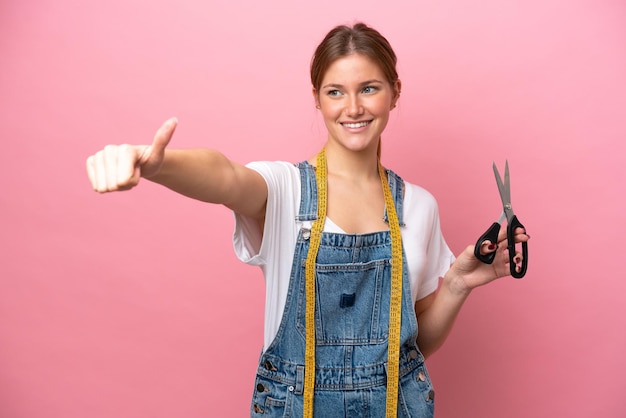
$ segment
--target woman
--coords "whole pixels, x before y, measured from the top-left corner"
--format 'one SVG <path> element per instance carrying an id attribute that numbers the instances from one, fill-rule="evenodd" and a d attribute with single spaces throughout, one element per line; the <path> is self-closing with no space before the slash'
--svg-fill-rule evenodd
<path id="1" fill-rule="evenodd" d="M 327 142 L 318 155 L 295 165 L 283 162 L 255 162 L 242 167 L 215 150 L 166 150 L 178 122 L 172 118 L 160 128 L 150 146 L 109 146 L 87 159 L 87 173 L 96 192 L 107 192 L 130 189 L 143 177 L 194 199 L 225 205 L 236 214 L 234 245 L 240 260 L 261 267 L 266 280 L 265 342 L 257 373 L 251 409 L 252 416 L 380 417 L 385 416 L 432 417 L 435 397 L 423 359 L 438 349 L 445 340 L 462 305 L 472 289 L 509 274 L 505 230 L 497 243 L 484 243 L 481 253 L 497 252 L 496 261 L 490 265 L 478 262 L 470 245 L 455 259 L 441 234 L 436 201 L 426 190 L 402 180 L 398 175 L 380 165 L 381 136 L 400 96 L 401 84 L 396 71 L 396 56 L 385 37 L 362 23 L 351 27 L 339 26 L 330 31 L 316 50 L 310 67 L 314 101 L 323 118 L 328 131 Z M 521 228 L 517 230 L 515 241 L 524 242 L 529 238 Z"/>

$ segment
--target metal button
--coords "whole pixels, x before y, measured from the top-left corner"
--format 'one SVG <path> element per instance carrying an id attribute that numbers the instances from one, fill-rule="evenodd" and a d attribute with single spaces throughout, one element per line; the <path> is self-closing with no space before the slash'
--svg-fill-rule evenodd
<path id="1" fill-rule="evenodd" d="M 266 390 L 265 386 L 263 384 L 259 383 L 260 384 L 257 384 L 256 388 L 258 392 L 265 392 Z"/>
<path id="2" fill-rule="evenodd" d="M 416 359 L 418 357 L 418 353 L 417 350 L 411 350 L 409 353 L 409 358 L 412 359 Z"/>
<path id="3" fill-rule="evenodd" d="M 269 360 L 266 360 L 264 363 L 264 368 L 269 371 L 275 371 L 277 370 Z"/>
<path id="4" fill-rule="evenodd" d="M 289 392 L 293 392 L 295 390 L 294 386 L 289 385 L 291 386 L 288 387 L 288 390 Z"/>
<path id="5" fill-rule="evenodd" d="M 426 401 L 434 401 L 435 395 L 435 394 L 434 390 L 431 389 L 428 393 L 427 398 L 426 396 Z"/>
<path id="6" fill-rule="evenodd" d="M 311 234 L 311 230 L 309 229 L 304 229 L 302 233 L 302 235 L 303 239 L 307 240 L 309 239 Z"/>

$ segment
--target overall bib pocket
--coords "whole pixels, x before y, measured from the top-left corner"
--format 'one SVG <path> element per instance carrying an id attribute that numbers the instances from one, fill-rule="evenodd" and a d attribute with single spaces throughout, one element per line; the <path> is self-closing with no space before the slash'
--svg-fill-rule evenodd
<path id="1" fill-rule="evenodd" d="M 316 296 L 315 309 L 317 345 L 349 345 L 380 344 L 386 342 L 388 335 L 389 309 L 389 299 L 381 296 L 388 293 L 389 284 L 384 279 L 386 270 L 390 268 L 389 260 L 375 260 L 365 263 L 316 265 Z M 305 337 L 305 282 L 301 280 L 298 295 L 297 318 L 297 328 L 301 335 Z"/>

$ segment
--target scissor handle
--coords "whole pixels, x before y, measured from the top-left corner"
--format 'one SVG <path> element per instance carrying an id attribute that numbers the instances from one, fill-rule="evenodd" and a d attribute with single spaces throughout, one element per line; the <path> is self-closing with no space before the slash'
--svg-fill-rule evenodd
<path id="1" fill-rule="evenodd" d="M 514 259 L 516 255 L 515 232 L 516 228 L 521 228 L 525 229 L 523 225 L 519 221 L 515 215 L 508 223 L 507 230 L 508 252 L 509 252 L 510 268 L 511 275 L 515 278 L 519 279 L 523 277 L 526 273 L 528 262 L 528 257 L 527 242 L 522 242 L 522 258 L 521 268 L 518 273 Z"/>
<path id="2" fill-rule="evenodd" d="M 486 264 L 492 264 L 495 258 L 496 251 L 489 253 L 485 254 L 481 254 L 480 250 L 482 246 L 485 241 L 489 241 L 496 246 L 498 241 L 498 236 L 501 226 L 499 222 L 494 222 L 490 227 L 478 240 L 475 246 L 474 251 L 474 255 L 482 262 Z"/>

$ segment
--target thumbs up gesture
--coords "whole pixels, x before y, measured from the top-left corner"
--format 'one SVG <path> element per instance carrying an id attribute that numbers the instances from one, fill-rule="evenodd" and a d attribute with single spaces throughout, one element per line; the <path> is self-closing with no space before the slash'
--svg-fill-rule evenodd
<path id="1" fill-rule="evenodd" d="M 100 193 L 128 190 L 134 187 L 138 184 L 141 177 L 152 177 L 159 173 L 163 163 L 165 150 L 172 137 L 177 125 L 177 118 L 171 118 L 164 123 L 156 133 L 151 145 L 108 145 L 93 155 L 88 157 L 86 163 L 87 173 L 93 189 Z"/>

